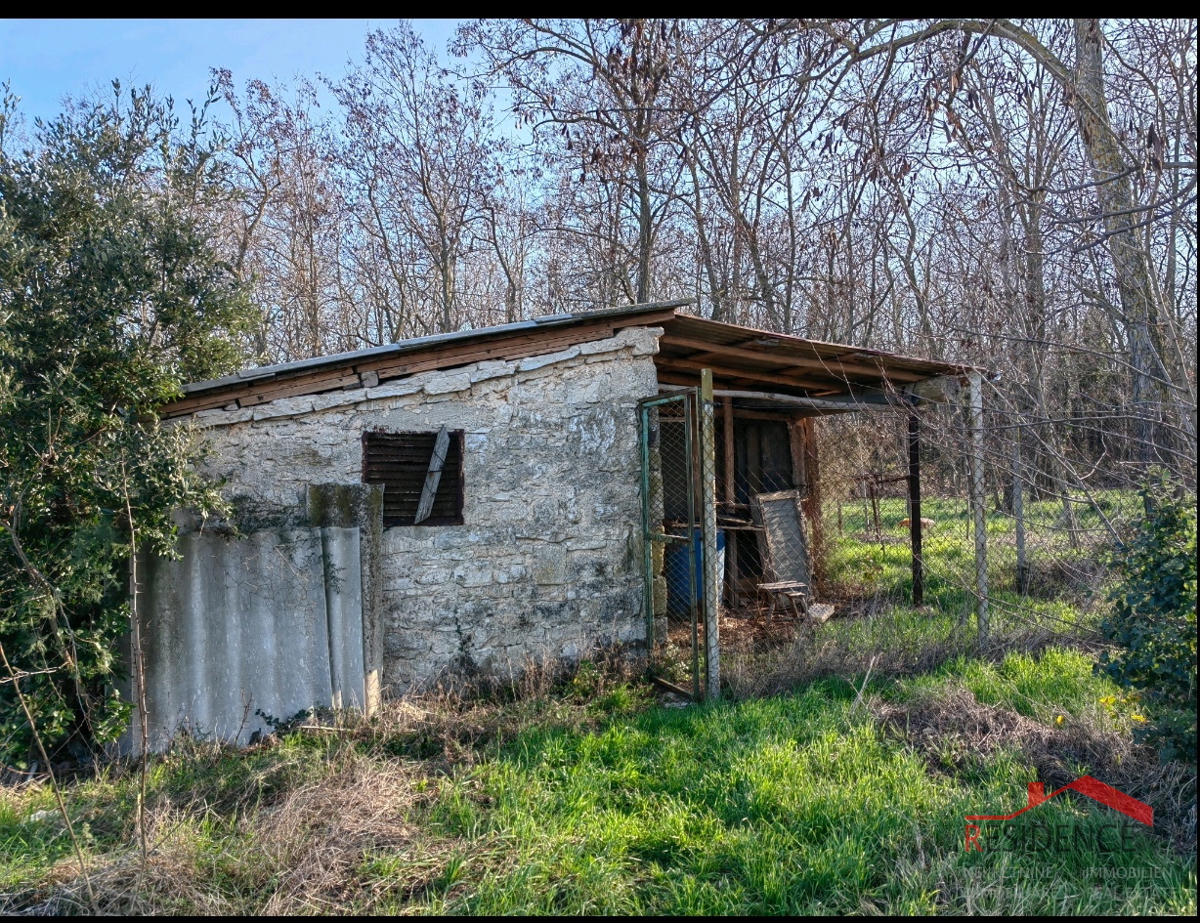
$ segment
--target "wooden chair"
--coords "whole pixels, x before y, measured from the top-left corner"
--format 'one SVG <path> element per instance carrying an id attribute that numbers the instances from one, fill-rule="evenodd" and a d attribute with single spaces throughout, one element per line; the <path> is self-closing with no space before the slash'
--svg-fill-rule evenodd
<path id="1" fill-rule="evenodd" d="M 756 523 L 760 528 L 760 549 L 765 579 L 757 588 L 768 597 L 770 604 L 767 617 L 769 621 L 779 607 L 791 612 L 796 619 L 817 623 L 826 621 L 834 613 L 834 606 L 811 601 L 811 573 L 804 518 L 798 490 L 753 495 L 752 507 Z"/>

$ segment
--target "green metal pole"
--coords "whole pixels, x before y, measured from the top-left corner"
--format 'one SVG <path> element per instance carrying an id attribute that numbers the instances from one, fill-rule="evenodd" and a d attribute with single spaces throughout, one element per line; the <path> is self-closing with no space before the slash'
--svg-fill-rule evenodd
<path id="1" fill-rule="evenodd" d="M 719 610 L 718 542 L 716 516 L 715 421 L 712 371 L 704 368 L 701 375 L 699 418 L 700 422 L 700 479 L 702 504 L 704 591 L 703 596 L 705 631 L 706 674 L 705 693 L 709 700 L 716 700 L 720 694 Z"/>

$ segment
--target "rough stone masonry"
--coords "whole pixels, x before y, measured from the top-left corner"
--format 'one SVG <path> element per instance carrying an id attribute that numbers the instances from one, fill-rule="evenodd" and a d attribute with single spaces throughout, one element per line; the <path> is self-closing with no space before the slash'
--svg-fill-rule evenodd
<path id="1" fill-rule="evenodd" d="M 206 430 L 212 453 L 203 466 L 208 474 L 224 478 L 244 531 L 303 523 L 309 484 L 361 483 L 363 431 L 436 431 L 443 425 L 465 432 L 463 526 L 399 526 L 384 530 L 382 546 L 383 680 L 387 691 L 400 694 L 457 671 L 510 675 L 538 659 L 576 659 L 598 643 L 643 644 L 639 459 L 636 403 L 658 392 L 654 356 L 661 328 L 629 328 L 608 339 L 587 342 L 559 352 L 510 361 L 486 361 L 450 370 L 422 373 L 370 388 L 277 400 L 254 409 L 208 410 L 191 418 Z"/>

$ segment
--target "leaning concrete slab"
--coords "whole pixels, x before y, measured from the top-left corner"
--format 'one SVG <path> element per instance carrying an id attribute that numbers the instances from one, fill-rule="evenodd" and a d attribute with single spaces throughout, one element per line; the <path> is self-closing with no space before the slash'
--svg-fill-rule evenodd
<path id="1" fill-rule="evenodd" d="M 237 540 L 204 532 L 179 538 L 180 561 L 142 555 L 138 572 L 144 575 L 139 603 L 142 629 L 150 748 L 161 750 L 182 727 L 196 734 L 244 743 L 257 731 L 270 730 L 270 719 L 288 719 L 304 709 L 341 703 L 361 707 L 365 699 L 362 656 L 361 599 L 358 529 L 327 528 L 257 532 Z M 140 718 L 134 714 L 128 749 L 138 749 Z M 331 638 L 337 637 L 336 655 L 332 656 Z"/>
<path id="2" fill-rule="evenodd" d="M 361 665 L 365 672 L 364 703 L 360 706 L 369 714 L 374 712 L 381 703 L 384 648 L 383 633 L 383 486 L 368 484 L 313 484 L 308 486 L 306 515 L 310 526 L 325 528 L 353 529 L 358 531 L 361 592 Z"/>

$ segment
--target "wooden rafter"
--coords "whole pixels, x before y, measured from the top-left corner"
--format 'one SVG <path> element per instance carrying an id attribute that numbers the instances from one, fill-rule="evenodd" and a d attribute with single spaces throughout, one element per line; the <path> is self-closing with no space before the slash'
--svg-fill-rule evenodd
<path id="1" fill-rule="evenodd" d="M 689 355 L 688 359 L 715 360 L 721 359 L 727 362 L 731 358 L 749 359 L 755 362 L 819 372 L 833 377 L 854 376 L 885 377 L 895 381 L 906 383 L 924 380 L 928 376 L 898 368 L 881 360 L 876 365 L 859 362 L 847 362 L 834 357 L 808 358 L 800 357 L 789 351 L 776 352 L 777 346 L 751 350 L 745 345 L 728 345 L 678 336 L 668 333 L 662 339 L 663 346 L 697 350 L 699 354 Z"/>

